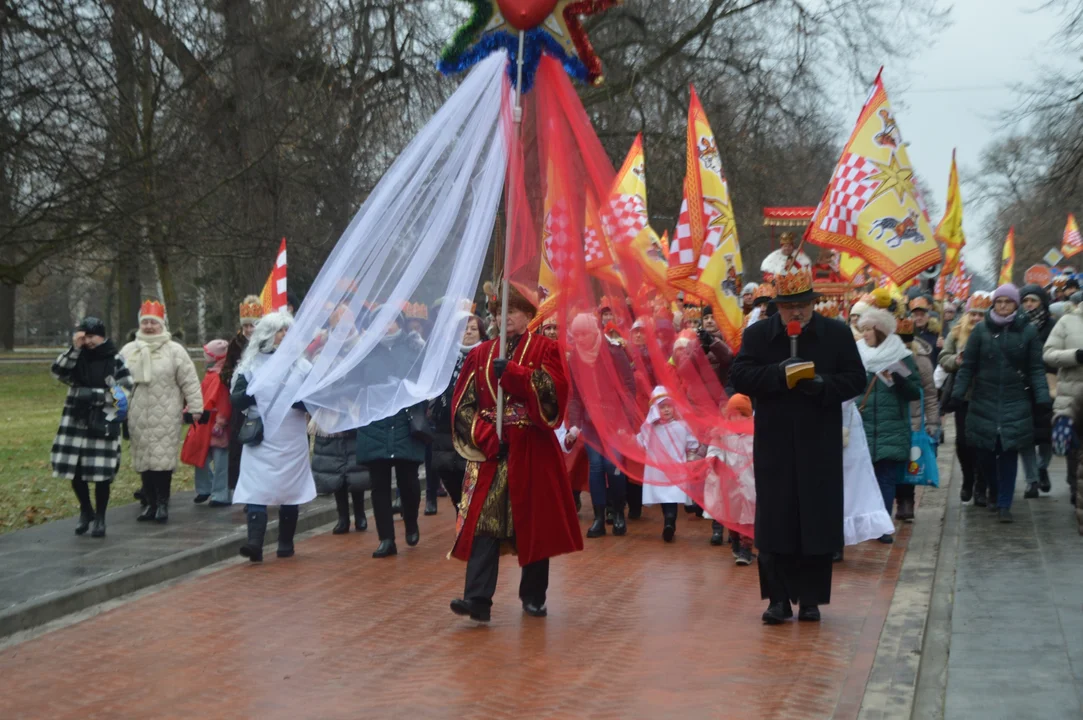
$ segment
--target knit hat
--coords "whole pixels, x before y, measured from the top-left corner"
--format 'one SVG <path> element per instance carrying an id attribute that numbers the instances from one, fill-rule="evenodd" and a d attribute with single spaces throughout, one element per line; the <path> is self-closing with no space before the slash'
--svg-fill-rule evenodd
<path id="1" fill-rule="evenodd" d="M 77 330 L 82 332 L 86 335 L 91 335 L 104 338 L 107 337 L 106 329 L 103 321 L 97 317 L 91 316 L 87 316 L 78 325 Z"/>
<path id="2" fill-rule="evenodd" d="M 870 309 L 870 305 L 863 300 L 858 300 L 852 307 L 850 311 L 850 315 L 856 315 L 860 316 Z"/>
<path id="3" fill-rule="evenodd" d="M 870 304 L 877 308 L 886 309 L 890 307 L 892 300 L 890 292 L 885 288 L 878 287 L 870 293 L 871 299 L 872 302 Z"/>
<path id="4" fill-rule="evenodd" d="M 747 282 L 742 288 L 741 295 L 753 295 L 755 291 L 759 285 L 754 282 Z"/>
<path id="5" fill-rule="evenodd" d="M 885 336 L 889 336 L 896 333 L 897 320 L 894 315 L 885 309 L 873 307 L 862 314 L 858 323 L 858 328 L 862 330 L 870 328 L 878 330 Z"/>
<path id="6" fill-rule="evenodd" d="M 1019 291 L 1014 284 L 1007 283 L 996 288 L 992 295 L 992 300 L 995 305 L 996 300 L 1000 298 L 1007 298 L 1012 300 L 1016 305 L 1020 305 L 1020 295 Z"/>
<path id="7" fill-rule="evenodd" d="M 1069 299 L 1072 303 L 1077 304 L 1083 303 L 1083 291 L 1079 291 L 1071 295 Z"/>
<path id="8" fill-rule="evenodd" d="M 216 362 L 225 357 L 228 350 L 229 341 L 222 339 L 213 339 L 203 346 L 204 356 L 208 362 Z"/>
<path id="9" fill-rule="evenodd" d="M 751 400 L 748 395 L 740 394 L 733 394 L 726 403 L 725 412 L 729 415 L 739 415 L 743 417 L 752 417 L 753 411 Z"/>

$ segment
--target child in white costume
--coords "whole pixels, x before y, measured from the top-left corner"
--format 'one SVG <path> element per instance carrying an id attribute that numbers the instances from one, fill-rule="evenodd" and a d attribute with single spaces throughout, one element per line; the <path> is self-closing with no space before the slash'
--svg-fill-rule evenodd
<path id="1" fill-rule="evenodd" d="M 884 505 L 873 467 L 860 412 L 854 401 L 850 400 L 842 405 L 844 433 L 843 467 L 844 479 L 844 545 L 852 545 L 895 532 L 894 524 Z"/>
<path id="2" fill-rule="evenodd" d="M 699 442 L 685 422 L 679 417 L 675 406 L 664 387 L 659 386 L 652 391 L 650 410 L 636 438 L 638 444 L 646 450 L 646 461 L 644 469 L 643 505 L 661 504 L 664 520 L 663 540 L 670 543 L 674 538 L 678 504 L 689 504 L 691 500 L 682 488 L 673 484 L 663 469 L 651 463 L 651 459 L 657 459 L 659 465 L 687 462 L 691 458 L 698 457 Z"/>
<path id="3" fill-rule="evenodd" d="M 708 467 L 713 468 L 715 462 L 727 465 L 736 480 L 724 489 L 718 474 L 712 469 L 708 471 L 705 487 L 705 501 L 710 508 L 725 508 L 726 520 L 732 524 L 753 526 L 755 522 L 755 481 L 753 461 L 753 437 L 751 400 L 747 396 L 736 394 L 729 399 L 724 409 L 725 417 L 734 423 L 732 431 L 717 435 L 708 449 L 707 456 L 709 462 Z M 746 566 L 752 563 L 752 538 L 737 532 L 730 528 L 731 549 L 737 565 Z"/>

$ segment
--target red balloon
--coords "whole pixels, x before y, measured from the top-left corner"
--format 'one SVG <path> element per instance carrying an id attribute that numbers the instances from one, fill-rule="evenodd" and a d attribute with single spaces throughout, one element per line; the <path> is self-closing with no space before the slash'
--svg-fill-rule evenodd
<path id="1" fill-rule="evenodd" d="M 559 0 L 497 0 L 497 4 L 506 22 L 517 30 L 526 31 L 538 27 L 553 11 Z"/>

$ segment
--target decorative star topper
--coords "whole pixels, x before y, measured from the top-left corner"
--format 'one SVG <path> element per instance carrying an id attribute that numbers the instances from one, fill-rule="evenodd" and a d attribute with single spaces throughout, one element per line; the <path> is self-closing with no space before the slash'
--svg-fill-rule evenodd
<path id="1" fill-rule="evenodd" d="M 437 68 L 446 75 L 462 72 L 499 49 L 505 49 L 509 55 L 508 73 L 514 83 L 518 58 L 520 28 L 525 34 L 523 61 L 523 92 L 529 91 L 543 52 L 560 61 L 568 74 L 584 83 L 599 84 L 603 80 L 601 64 L 582 25 L 583 18 L 600 13 L 618 4 L 623 0 L 464 0 L 474 7 L 469 20 L 457 30 L 448 45 L 443 49 Z"/>

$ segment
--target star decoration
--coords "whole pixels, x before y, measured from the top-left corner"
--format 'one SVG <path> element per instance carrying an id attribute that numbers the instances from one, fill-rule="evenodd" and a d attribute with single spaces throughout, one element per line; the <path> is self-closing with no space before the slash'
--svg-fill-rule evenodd
<path id="1" fill-rule="evenodd" d="M 582 25 L 582 19 L 600 13 L 620 3 L 623 0 L 557 0 L 555 8 L 538 26 L 526 31 L 524 45 L 523 92 L 530 90 L 542 53 L 547 54 L 560 61 L 568 74 L 585 83 L 598 84 L 603 80 L 601 64 Z M 448 75 L 464 71 L 499 49 L 505 49 L 509 55 L 508 74 L 514 83 L 519 45 L 518 31 L 507 22 L 493 0 L 464 0 L 474 7 L 469 20 L 457 30 L 449 43 L 443 50 L 437 66 L 441 73 Z"/>
<path id="2" fill-rule="evenodd" d="M 733 207 L 721 200 L 710 197 L 705 197 L 704 201 L 714 209 L 717 214 L 708 224 L 708 228 L 717 227 L 722 228 L 723 237 L 718 244 L 724 244 L 726 240 L 734 234 L 735 225 L 735 219 Z"/>
<path id="3" fill-rule="evenodd" d="M 900 202 L 904 200 L 906 195 L 915 196 L 914 174 L 912 168 L 901 166 L 895 154 L 892 153 L 889 163 L 885 164 L 869 160 L 878 168 L 878 172 L 868 177 L 868 181 L 880 183 L 869 201 L 870 202 L 890 191 L 894 190 Z"/>

